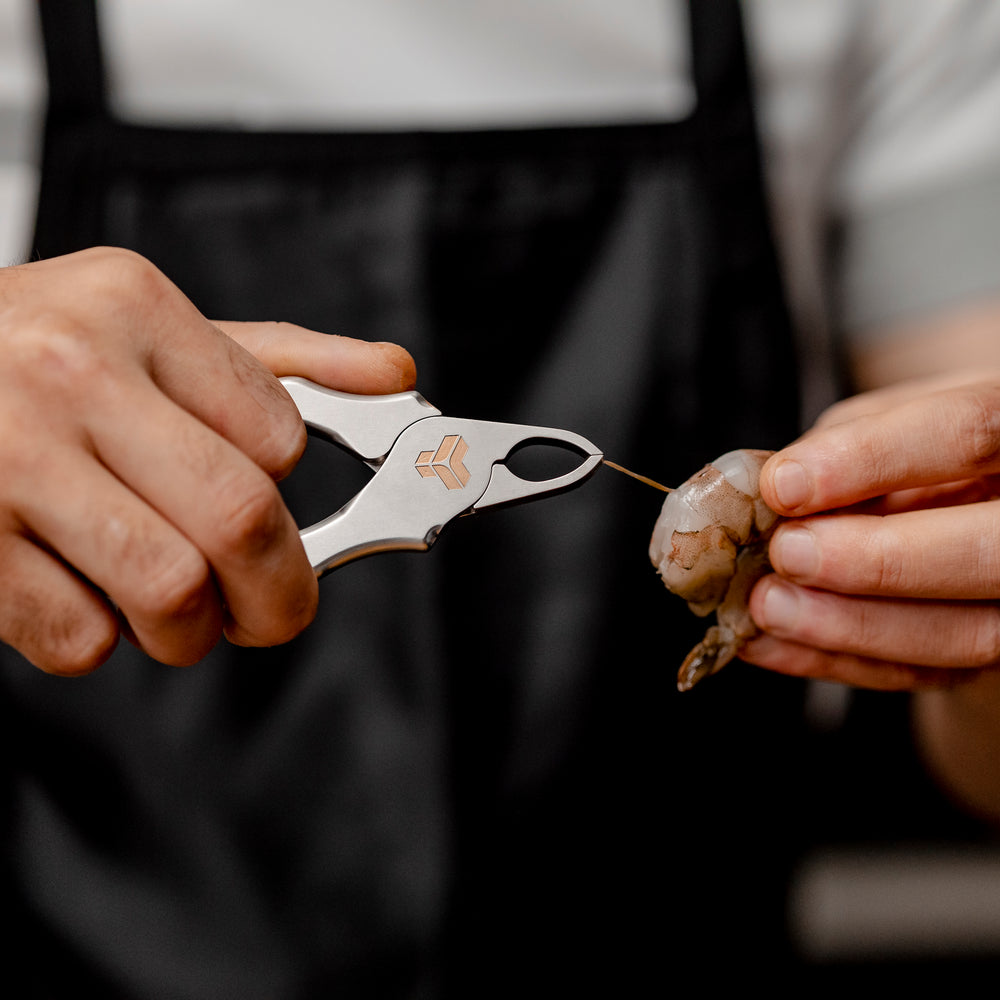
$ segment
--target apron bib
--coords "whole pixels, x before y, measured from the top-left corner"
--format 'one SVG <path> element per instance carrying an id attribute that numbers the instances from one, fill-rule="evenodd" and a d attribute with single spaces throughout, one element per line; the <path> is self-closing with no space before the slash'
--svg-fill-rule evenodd
<path id="1" fill-rule="evenodd" d="M 40 942 L 59 957 L 31 973 L 55 993 L 64 981 L 115 997 L 484 996 L 610 984 L 621 994 L 721 952 L 733 960 L 779 956 L 785 833 L 769 811 L 779 794 L 770 770 L 798 720 L 799 685 L 735 666 L 688 696 L 672 691 L 677 664 L 706 626 L 663 589 L 647 561 L 646 544 L 663 497 L 608 470 L 568 495 L 451 524 L 428 555 L 387 554 L 346 566 L 322 580 L 320 618 L 299 640 L 276 650 L 217 649 L 199 666 L 180 672 L 148 661 L 125 643 L 95 675 L 74 683 L 43 676 L 7 651 L 2 678 L 7 754 L 9 892 L 29 957 Z M 737 3 L 704 0 L 690 4 L 697 111 L 677 124 L 461 132 L 262 133 L 145 127 L 116 121 L 106 107 L 94 5 L 42 0 L 51 91 L 35 249 L 42 258 L 101 243 L 129 247 L 149 257 L 211 318 L 284 319 L 329 332 L 405 344 L 418 361 L 420 391 L 447 415 L 568 427 L 593 440 L 611 458 L 666 482 L 679 482 L 717 454 L 734 447 L 779 447 L 797 432 L 793 352 L 768 230 Z M 359 486 L 359 466 L 313 446 L 282 490 L 302 525 L 332 512 Z M 733 844 L 734 824 L 754 828 Z"/>

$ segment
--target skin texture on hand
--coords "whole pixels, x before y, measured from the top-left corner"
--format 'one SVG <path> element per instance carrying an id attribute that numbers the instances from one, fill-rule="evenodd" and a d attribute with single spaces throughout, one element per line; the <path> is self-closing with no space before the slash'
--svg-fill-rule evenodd
<path id="1" fill-rule="evenodd" d="M 762 472 L 761 487 L 767 503 L 791 518 L 777 530 L 769 551 L 776 573 L 760 582 L 751 597 L 751 614 L 765 632 L 741 653 L 747 661 L 781 672 L 879 689 L 913 691 L 913 736 L 928 769 L 946 793 L 968 811 L 1000 827 L 1000 498 L 1000 369 L 965 372 L 892 386 L 840 403 L 825 414 L 814 431 L 774 456 Z"/>
<path id="2" fill-rule="evenodd" d="M 769 552 L 777 575 L 762 581 L 752 596 L 750 611 L 769 636 L 748 648 L 748 659 L 775 669 L 881 688 L 912 688 L 953 682 L 1000 661 L 1000 612 L 993 602 L 1000 598 L 1000 504 L 989 499 L 1000 491 L 1000 375 L 939 389 L 938 384 L 918 383 L 860 397 L 830 410 L 815 430 L 774 456 L 762 471 L 761 488 L 765 501 L 790 519 L 778 528 Z"/>
<path id="3" fill-rule="evenodd" d="M 761 477 L 765 499 L 783 513 L 802 520 L 787 522 L 772 543 L 771 554 L 777 574 L 762 581 L 751 598 L 751 612 L 767 633 L 747 646 L 743 658 L 774 670 L 875 688 L 911 690 L 914 739 L 926 766 L 946 793 L 968 811 L 1000 828 L 1000 501 L 1000 307 L 1000 301 L 992 298 L 872 338 L 873 348 L 854 357 L 855 381 L 874 390 L 836 404 L 822 416 L 813 432 L 775 456 Z"/>
<path id="4" fill-rule="evenodd" d="M 275 483 L 293 468 L 306 444 L 305 427 L 277 376 L 294 373 L 343 391 L 377 393 L 412 387 L 414 362 L 402 348 L 329 336 L 284 323 L 210 323 L 149 261 L 125 251 L 104 248 L 0 270 L 0 324 L 4 361 L 0 374 L 0 607 L 0 637 L 45 671 L 62 674 L 88 673 L 106 659 L 123 633 L 164 664 L 187 665 L 205 656 L 223 633 L 236 644 L 270 645 L 289 640 L 313 619 L 318 585 Z"/>

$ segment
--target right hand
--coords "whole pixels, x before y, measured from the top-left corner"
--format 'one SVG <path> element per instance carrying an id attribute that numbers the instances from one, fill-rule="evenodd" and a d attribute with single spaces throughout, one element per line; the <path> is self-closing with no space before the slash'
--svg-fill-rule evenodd
<path id="1" fill-rule="evenodd" d="M 212 324 L 150 262 L 125 250 L 97 249 L 0 271 L 0 638 L 46 672 L 84 674 L 107 659 L 123 633 L 155 659 L 173 665 L 189 665 L 206 655 L 223 633 L 235 644 L 270 646 L 291 639 L 314 618 L 318 583 L 275 482 L 294 467 L 306 443 L 304 423 L 275 375 L 299 374 L 344 392 L 393 392 L 413 386 L 413 362 L 402 348 L 333 337 L 278 323 Z"/>

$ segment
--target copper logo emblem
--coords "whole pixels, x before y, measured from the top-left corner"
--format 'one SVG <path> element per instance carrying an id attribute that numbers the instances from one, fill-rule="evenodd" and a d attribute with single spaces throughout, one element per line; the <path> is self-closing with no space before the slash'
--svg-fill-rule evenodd
<path id="1" fill-rule="evenodd" d="M 436 477 L 450 490 L 461 489 L 469 482 L 470 473 L 462 462 L 468 450 L 468 445 L 460 435 L 446 435 L 436 451 L 424 451 L 419 453 L 415 467 L 423 478 Z"/>

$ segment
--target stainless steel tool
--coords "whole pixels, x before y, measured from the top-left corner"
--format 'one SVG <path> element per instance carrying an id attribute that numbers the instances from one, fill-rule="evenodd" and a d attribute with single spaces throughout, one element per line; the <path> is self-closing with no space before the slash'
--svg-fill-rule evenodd
<path id="1" fill-rule="evenodd" d="M 309 560 L 319 576 L 354 559 L 384 551 L 429 549 L 445 525 L 460 515 L 545 497 L 572 489 L 587 480 L 603 461 L 603 454 L 586 438 L 562 429 L 447 417 L 415 392 L 376 396 L 345 394 L 294 376 L 281 379 L 310 430 L 347 450 L 375 470 L 375 475 L 349 502 L 326 518 L 300 531 Z M 504 464 L 517 449 L 532 444 L 549 444 L 569 448 L 582 456 L 582 463 L 569 473 L 540 481 L 522 479 Z"/>

